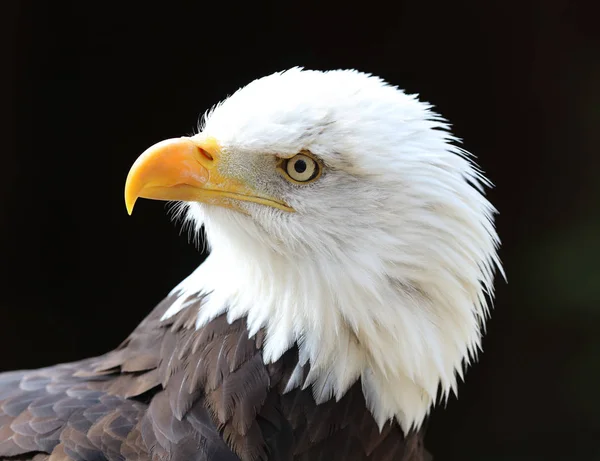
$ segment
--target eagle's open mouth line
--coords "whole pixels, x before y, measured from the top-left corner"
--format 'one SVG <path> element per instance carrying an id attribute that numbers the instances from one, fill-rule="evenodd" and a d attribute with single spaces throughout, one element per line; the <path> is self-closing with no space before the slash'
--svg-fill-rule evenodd
<path id="1" fill-rule="evenodd" d="M 200 197 L 211 197 L 228 198 L 243 201 L 256 203 L 289 212 L 296 212 L 293 208 L 283 202 L 268 198 L 227 191 L 205 188 L 197 189 Z M 193 186 L 186 184 L 178 184 L 170 187 L 175 188 L 180 188 L 184 187 L 188 188 Z"/>

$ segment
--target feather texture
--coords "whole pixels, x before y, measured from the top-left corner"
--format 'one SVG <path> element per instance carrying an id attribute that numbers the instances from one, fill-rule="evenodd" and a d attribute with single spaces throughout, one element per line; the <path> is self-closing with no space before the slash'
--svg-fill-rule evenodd
<path id="1" fill-rule="evenodd" d="M 250 337 L 244 319 L 228 323 L 225 316 L 218 317 L 199 330 L 195 330 L 195 311 L 203 301 L 198 299 L 194 308 L 182 311 L 165 322 L 158 321 L 174 300 L 169 298 L 160 304 L 116 350 L 98 358 L 36 370 L 0 374 L 0 459 L 43 461 L 65 460 L 80 461 L 204 460 L 209 461 L 376 460 L 391 459 L 424 460 L 426 455 L 422 447 L 405 457 L 412 440 L 421 440 L 421 433 L 412 433 L 405 437 L 397 424 L 388 424 L 381 433 L 366 406 L 359 383 L 338 402 L 332 400 L 317 406 L 309 389 L 282 393 L 298 364 L 298 351 L 294 346 L 277 362 L 265 366 L 261 356 L 262 334 Z"/>

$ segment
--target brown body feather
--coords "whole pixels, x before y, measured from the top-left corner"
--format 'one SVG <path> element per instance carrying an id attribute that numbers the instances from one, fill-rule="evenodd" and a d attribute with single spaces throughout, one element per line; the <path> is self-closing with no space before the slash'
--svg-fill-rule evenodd
<path id="1" fill-rule="evenodd" d="M 317 406 L 309 389 L 282 393 L 297 363 L 297 349 L 292 347 L 277 363 L 265 365 L 261 359 L 262 331 L 250 339 L 243 318 L 230 324 L 222 315 L 197 331 L 194 326 L 198 306 L 191 306 L 163 323 L 159 319 L 173 300 L 165 299 L 117 349 L 101 357 L 32 371 L 22 371 L 0 374 L 0 460 L 26 461 L 99 461 L 103 460 L 242 461 L 266 460 L 279 461 L 386 461 L 390 460 L 419 461 L 431 459 L 422 446 L 422 433 L 410 433 L 405 438 L 397 424 L 387 424 L 380 433 L 366 406 L 359 381 L 339 401 L 332 400 Z"/>

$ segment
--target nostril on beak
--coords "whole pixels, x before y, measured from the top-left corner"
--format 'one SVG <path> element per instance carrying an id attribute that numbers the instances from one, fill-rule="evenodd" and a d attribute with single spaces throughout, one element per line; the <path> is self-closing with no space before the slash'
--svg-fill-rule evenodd
<path id="1" fill-rule="evenodd" d="M 203 156 L 210 161 L 213 161 L 213 158 L 211 154 L 207 151 L 205 149 L 199 148 L 200 151 Z"/>

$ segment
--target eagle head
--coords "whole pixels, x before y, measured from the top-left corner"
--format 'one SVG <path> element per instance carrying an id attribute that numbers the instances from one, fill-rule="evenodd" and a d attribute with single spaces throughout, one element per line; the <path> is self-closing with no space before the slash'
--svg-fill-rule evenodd
<path id="1" fill-rule="evenodd" d="M 160 142 L 143 153 L 133 165 L 126 182 L 125 199 L 129 212 L 138 197 L 181 202 L 181 211 L 200 233 L 202 226 L 211 251 L 206 261 L 172 292 L 179 299 L 164 315 L 170 317 L 202 295 L 197 328 L 224 312 L 231 321 L 245 316 L 251 336 L 261 329 L 265 330 L 264 362 L 276 362 L 289 347 L 299 347 L 299 367 L 309 364 L 308 377 L 299 373 L 291 378 L 286 390 L 310 386 L 317 403 L 340 397 L 360 378 L 368 406 L 380 426 L 395 418 L 406 431 L 421 424 L 435 401 L 456 391 L 457 377 L 477 353 L 493 290 L 494 272 L 501 267 L 496 253 L 499 242 L 493 223 L 494 208 L 482 194 L 488 183 L 467 152 L 459 148 L 445 121 L 427 104 L 376 77 L 352 70 L 320 72 L 296 68 L 252 81 L 206 113 L 197 135 Z"/>

